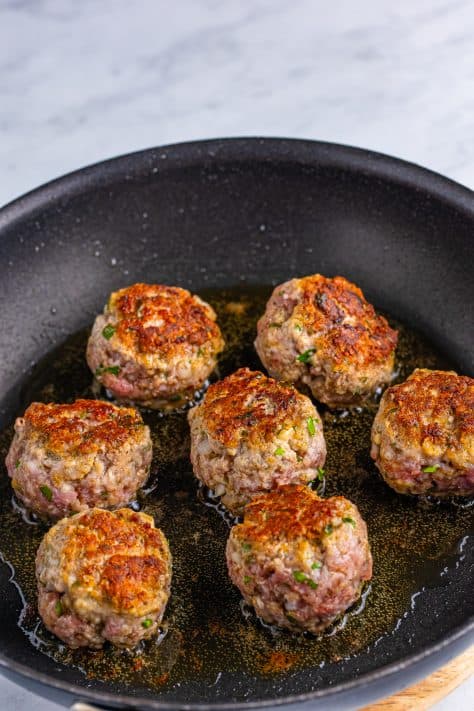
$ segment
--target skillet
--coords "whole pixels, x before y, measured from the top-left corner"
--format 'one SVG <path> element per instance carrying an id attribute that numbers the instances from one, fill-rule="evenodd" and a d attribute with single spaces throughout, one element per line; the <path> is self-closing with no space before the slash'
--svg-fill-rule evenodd
<path id="1" fill-rule="evenodd" d="M 207 288 L 270 286 L 293 276 L 318 272 L 328 275 L 342 274 L 362 286 L 368 299 L 434 344 L 438 354 L 462 373 L 474 375 L 474 332 L 472 325 L 474 246 L 474 201 L 472 192 L 442 177 L 412 165 L 368 151 L 308 141 L 247 138 L 190 143 L 148 150 L 92 166 L 52 182 L 0 210 L 0 262 L 2 266 L 2 330 L 0 374 L 0 427 L 6 427 L 25 405 L 25 393 L 44 356 L 69 336 L 89 326 L 111 290 L 138 280 L 177 284 L 203 294 Z M 80 697 L 109 706 L 152 708 L 236 708 L 306 700 L 330 709 L 332 694 L 362 687 L 375 690 L 401 688 L 417 673 L 425 673 L 474 639 L 474 556 L 470 538 L 463 538 L 451 563 L 446 583 L 425 587 L 400 624 L 372 645 L 314 668 L 281 670 L 273 675 L 224 672 L 216 679 L 200 682 L 192 679 L 162 690 L 86 677 L 76 666 L 65 665 L 38 650 L 17 624 L 23 606 L 8 564 L 0 567 L 0 663 L 5 671 L 41 693 L 65 700 Z"/>

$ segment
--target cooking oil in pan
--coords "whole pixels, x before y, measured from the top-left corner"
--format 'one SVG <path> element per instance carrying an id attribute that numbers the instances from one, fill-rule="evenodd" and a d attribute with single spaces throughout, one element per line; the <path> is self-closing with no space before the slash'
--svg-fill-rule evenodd
<path id="1" fill-rule="evenodd" d="M 374 560 L 374 578 L 354 607 L 321 637 L 295 636 L 262 625 L 245 605 L 227 577 L 224 552 L 231 519 L 223 514 L 217 501 L 206 499 L 193 476 L 189 460 L 189 434 L 185 411 L 165 415 L 145 410 L 143 416 L 152 431 L 154 450 L 151 477 L 131 506 L 152 515 L 168 537 L 174 560 L 172 590 L 161 636 L 129 652 L 106 647 L 102 651 L 70 650 L 45 630 L 36 613 L 35 552 L 46 528 L 14 502 L 6 471 L 1 478 L 1 552 L 25 601 L 19 624 L 33 645 L 56 661 L 81 669 L 86 677 L 162 689 L 190 679 L 212 682 L 224 671 L 246 671 L 253 675 L 277 675 L 296 669 L 313 667 L 356 654 L 399 626 L 423 587 L 444 585 L 451 565 L 458 561 L 472 527 L 472 508 L 460 506 L 424 504 L 395 494 L 381 481 L 369 456 L 371 424 L 377 407 L 376 402 L 362 410 L 332 412 L 320 406 L 328 452 L 324 496 L 343 494 L 356 503 L 367 523 Z M 253 347 L 257 319 L 263 312 L 270 289 L 238 289 L 203 291 L 201 295 L 215 307 L 227 345 L 215 377 L 222 377 L 239 367 L 261 368 Z M 22 409 L 35 400 L 65 402 L 80 397 L 92 397 L 91 376 L 84 359 L 87 332 L 76 333 L 41 362 L 22 390 Z M 398 379 L 403 381 L 415 367 L 446 368 L 450 366 L 420 336 L 390 319 L 399 332 Z M 12 436 L 12 426 L 0 434 L 0 455 L 3 462 Z"/>

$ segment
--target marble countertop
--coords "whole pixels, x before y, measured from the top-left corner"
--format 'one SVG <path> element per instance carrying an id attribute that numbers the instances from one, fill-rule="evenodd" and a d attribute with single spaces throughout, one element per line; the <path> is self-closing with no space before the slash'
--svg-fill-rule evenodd
<path id="1" fill-rule="evenodd" d="M 414 161 L 474 188 L 474 5 L 468 0 L 401 0 L 397 4 L 386 0 L 332 0 L 331 4 L 310 0 L 185 0 L 136 0 L 0 0 L 0 205 L 54 177 L 98 160 L 150 146 L 199 138 L 251 135 L 305 137 L 366 147 Z M 2 711 L 55 711 L 56 707 L 0 677 L 0 695 Z M 472 679 L 435 707 L 439 711 L 473 709 L 474 683 Z"/>

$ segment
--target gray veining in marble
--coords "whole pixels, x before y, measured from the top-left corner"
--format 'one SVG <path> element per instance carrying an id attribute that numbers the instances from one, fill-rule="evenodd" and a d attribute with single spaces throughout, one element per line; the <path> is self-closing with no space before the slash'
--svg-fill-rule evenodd
<path id="1" fill-rule="evenodd" d="M 257 135 L 307 137 L 367 147 L 414 161 L 474 188 L 474 4 L 469 0 L 331 0 L 166 0 L 0 0 L 0 205 L 52 178 L 95 161 L 149 146 L 199 138 L 235 135 Z M 5 711 L 53 711 L 57 708 L 0 678 L 1 709 Z M 472 680 L 435 708 L 439 711 L 473 709 L 474 684 Z"/>

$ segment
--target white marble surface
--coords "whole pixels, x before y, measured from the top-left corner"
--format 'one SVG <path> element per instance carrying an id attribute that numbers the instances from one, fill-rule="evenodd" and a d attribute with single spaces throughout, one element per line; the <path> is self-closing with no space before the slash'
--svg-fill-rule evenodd
<path id="1" fill-rule="evenodd" d="M 306 137 L 368 147 L 425 165 L 474 188 L 474 4 L 468 0 L 331 0 L 173 0 L 0 0 L 0 205 L 43 182 L 94 161 L 153 145 L 214 136 L 254 135 Z M 32 696 L 4 679 L 0 679 L 0 698 L 2 711 L 51 711 L 58 708 Z M 437 711 L 471 711 L 474 705 L 474 681 L 470 681 L 436 707 Z"/>

